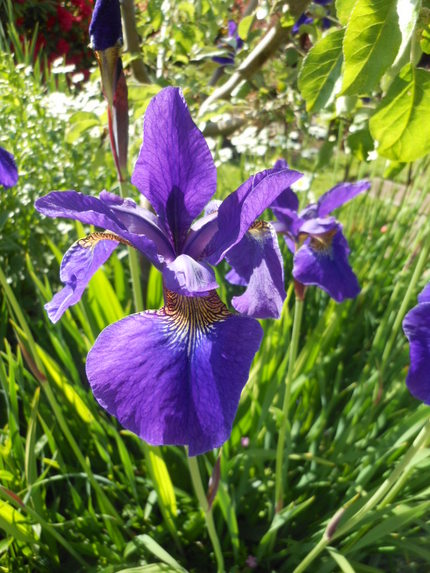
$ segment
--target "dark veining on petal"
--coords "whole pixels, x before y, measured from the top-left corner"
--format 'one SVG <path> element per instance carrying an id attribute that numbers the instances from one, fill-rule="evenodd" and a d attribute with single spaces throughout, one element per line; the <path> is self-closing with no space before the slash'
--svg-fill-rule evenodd
<path id="1" fill-rule="evenodd" d="M 187 344 L 188 353 L 192 352 L 195 345 L 201 336 L 209 333 L 215 323 L 222 321 L 232 315 L 214 290 L 208 296 L 202 297 L 190 297 L 178 294 L 165 288 L 165 306 L 156 313 L 169 318 L 168 327 L 170 329 L 174 328 L 176 335 L 173 342 L 181 341 Z"/>
<path id="2" fill-rule="evenodd" d="M 124 245 L 133 246 L 129 241 L 120 237 L 116 234 L 112 232 L 107 231 L 105 232 L 95 232 L 77 241 L 78 245 L 83 248 L 91 248 L 95 246 L 100 240 L 110 240 L 115 241 Z"/>

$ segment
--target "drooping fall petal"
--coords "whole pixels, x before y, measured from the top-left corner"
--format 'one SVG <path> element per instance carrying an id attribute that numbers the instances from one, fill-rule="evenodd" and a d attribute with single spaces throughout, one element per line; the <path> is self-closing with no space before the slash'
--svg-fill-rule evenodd
<path id="1" fill-rule="evenodd" d="M 167 293 L 166 307 L 160 311 L 135 314 L 109 326 L 100 334 L 88 356 L 86 369 L 90 385 L 97 400 L 107 411 L 117 417 L 121 424 L 151 444 L 158 445 L 167 444 L 188 445 L 191 457 L 223 444 L 230 434 L 242 389 L 246 382 L 252 360 L 261 340 L 262 330 L 258 322 L 248 318 L 231 315 L 214 292 L 204 298 L 193 298 Z"/>

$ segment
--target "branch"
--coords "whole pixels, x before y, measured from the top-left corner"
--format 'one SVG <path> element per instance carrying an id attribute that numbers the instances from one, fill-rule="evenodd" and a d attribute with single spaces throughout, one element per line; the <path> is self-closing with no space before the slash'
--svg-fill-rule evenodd
<path id="1" fill-rule="evenodd" d="M 121 8 L 124 31 L 125 46 L 125 50 L 131 54 L 132 58 L 130 63 L 135 79 L 141 83 L 152 83 L 149 77 L 141 55 L 139 38 L 136 26 L 134 0 L 121 0 Z"/>
<path id="2" fill-rule="evenodd" d="M 214 137 L 220 135 L 225 137 L 230 135 L 238 129 L 247 123 L 248 119 L 243 117 L 231 117 L 231 118 L 217 122 L 208 122 L 202 131 L 205 137 L 206 136 Z"/>
<path id="3" fill-rule="evenodd" d="M 276 51 L 279 46 L 287 40 L 289 33 L 287 29 L 282 27 L 278 21 L 276 25 L 272 27 L 228 80 L 221 86 L 213 91 L 213 92 L 202 104 L 199 112 L 199 116 L 203 115 L 214 101 L 223 98 L 227 98 L 238 84 L 245 79 L 249 79 L 267 60 Z"/>
<path id="4" fill-rule="evenodd" d="M 268 32 L 251 52 L 229 79 L 221 86 L 213 91 L 211 95 L 203 102 L 200 108 L 199 116 L 203 115 L 208 109 L 212 103 L 219 99 L 228 98 L 234 89 L 244 80 L 249 80 L 256 71 L 261 68 L 264 64 L 289 37 L 290 28 L 283 28 L 280 21 L 279 13 L 276 24 L 270 28 Z M 295 19 L 306 10 L 310 0 L 290 0 L 289 5 L 289 12 Z"/>

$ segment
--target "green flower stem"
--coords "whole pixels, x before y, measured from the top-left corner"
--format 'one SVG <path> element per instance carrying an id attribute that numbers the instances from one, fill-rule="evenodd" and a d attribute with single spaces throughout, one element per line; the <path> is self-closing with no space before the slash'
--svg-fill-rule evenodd
<path id="1" fill-rule="evenodd" d="M 201 506 L 204 512 L 207 529 L 212 543 L 217 563 L 217 572 L 222 573 L 225 571 L 224 566 L 224 561 L 221 547 L 215 527 L 212 514 L 212 511 L 208 504 L 201 478 L 198 464 L 197 457 L 188 457 L 188 462 L 191 478 L 196 495 Z"/>
<path id="2" fill-rule="evenodd" d="M 391 494 L 393 488 L 400 489 L 395 486 L 401 481 L 403 484 L 402 476 L 408 469 L 416 455 L 427 443 L 430 439 L 430 418 L 426 423 L 404 456 L 402 460 L 395 468 L 390 475 L 370 498 L 353 516 L 334 532 L 330 538 L 326 532 L 318 543 L 305 558 L 296 568 L 293 573 L 303 573 L 307 568 L 324 549 L 334 540 L 349 532 L 355 526 L 375 507 L 379 504 L 383 507 L 387 503 L 383 500 L 386 495 L 390 500 L 394 497 Z"/>
<path id="3" fill-rule="evenodd" d="M 291 436 L 291 426 L 288 417 L 291 394 L 291 386 L 293 381 L 294 371 L 297 356 L 299 339 L 303 312 L 304 301 L 296 297 L 295 304 L 294 318 L 290 344 L 288 366 L 285 391 L 282 412 L 282 419 L 279 433 L 276 456 L 275 491 L 275 510 L 279 512 L 283 504 L 284 482 L 284 474 L 283 470 L 284 462 L 285 444 L 287 439 L 289 440 Z"/>
<path id="4" fill-rule="evenodd" d="M 137 251 L 132 247 L 128 247 L 129 262 L 131 275 L 132 286 L 134 307 L 136 312 L 139 312 L 144 310 L 143 296 L 142 289 L 140 272 L 139 259 L 139 255 Z M 124 198 L 124 181 L 119 181 L 120 196 Z"/>

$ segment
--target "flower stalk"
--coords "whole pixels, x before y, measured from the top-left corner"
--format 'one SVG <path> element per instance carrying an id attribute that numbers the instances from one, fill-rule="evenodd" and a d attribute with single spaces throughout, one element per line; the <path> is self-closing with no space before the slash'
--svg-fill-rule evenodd
<path id="1" fill-rule="evenodd" d="M 208 502 L 202 482 L 198 464 L 197 457 L 187 457 L 191 478 L 195 492 L 201 507 L 203 510 L 205 517 L 206 526 L 212 543 L 217 563 L 217 573 L 223 573 L 225 570 L 224 565 L 224 561 L 221 547 L 215 527 L 213 519 L 212 510 Z"/>
<path id="2" fill-rule="evenodd" d="M 291 386 L 293 381 L 295 364 L 297 356 L 301 325 L 303 313 L 304 302 L 301 298 L 296 296 L 295 303 L 294 318 L 289 351 L 288 367 L 282 411 L 282 420 L 278 440 L 276 456 L 275 485 L 275 509 L 277 513 L 282 509 L 283 505 L 284 486 L 286 479 L 284 479 L 284 463 L 285 443 L 291 439 L 291 425 L 288 417 L 291 397 Z M 287 474 L 287 467 L 285 469 L 285 477 Z M 285 463 L 286 467 L 288 460 L 288 456 Z"/>

